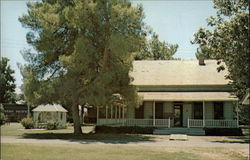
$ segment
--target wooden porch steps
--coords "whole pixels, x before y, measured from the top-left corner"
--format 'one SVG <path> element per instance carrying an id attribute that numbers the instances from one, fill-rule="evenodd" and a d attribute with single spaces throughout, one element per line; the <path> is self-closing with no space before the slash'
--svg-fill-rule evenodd
<path id="1" fill-rule="evenodd" d="M 196 135 L 205 135 L 205 132 L 203 128 L 158 128 L 160 129 L 155 129 L 153 133 L 153 134 L 158 135 L 163 135 L 178 134 Z"/>

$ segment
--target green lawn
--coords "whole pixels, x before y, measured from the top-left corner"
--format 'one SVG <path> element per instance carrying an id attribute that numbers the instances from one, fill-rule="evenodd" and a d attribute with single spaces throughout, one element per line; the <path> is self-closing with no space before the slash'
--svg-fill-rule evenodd
<path id="1" fill-rule="evenodd" d="M 38 130 L 34 129 L 30 130 L 24 129 L 20 124 L 12 123 L 8 125 L 1 126 L 1 136 L 17 136 L 25 138 L 44 139 L 62 139 L 71 141 L 78 140 L 94 140 L 90 142 L 103 142 L 103 144 L 97 144 L 93 143 L 85 144 L 64 144 L 46 143 L 42 144 L 34 143 L 5 143 L 1 144 L 1 158 L 4 160 L 73 160 L 100 160 L 143 160 L 208 160 L 247 160 L 246 156 L 234 150 L 229 150 L 228 148 L 208 147 L 184 147 L 186 146 L 173 147 L 158 145 L 153 146 L 141 145 L 130 145 L 129 142 L 152 142 L 162 140 L 159 137 L 152 135 L 124 134 L 87 134 L 92 130 L 91 126 L 83 127 L 85 133 L 81 136 L 73 136 L 73 127 L 68 127 L 67 129 L 55 130 Z M 236 137 L 234 138 L 245 138 L 249 132 L 245 132 L 246 136 Z"/>
<path id="2" fill-rule="evenodd" d="M 110 160 L 172 160 L 202 160 L 200 159 L 209 160 L 247 160 L 247 158 L 235 152 L 223 149 L 217 148 L 216 149 L 210 148 L 178 148 L 178 149 L 156 146 L 152 147 L 148 146 L 137 146 L 115 145 L 96 145 L 92 144 L 84 145 L 56 145 L 48 144 L 50 145 L 38 144 L 2 144 L 2 159 L 5 160 L 70 160 Z"/>
<path id="3" fill-rule="evenodd" d="M 71 133 L 73 132 L 72 127 L 68 127 L 67 129 L 54 130 L 32 129 L 24 129 L 24 127 L 19 123 L 10 123 L 10 125 L 6 125 L 6 124 L 2 126 L 1 127 L 1 136 L 21 136 L 26 133 L 28 134 L 31 133 L 52 133 L 50 132 L 57 133 Z"/>
<path id="4" fill-rule="evenodd" d="M 70 139 L 77 140 L 92 140 L 102 142 L 108 142 L 112 141 L 121 143 L 123 144 L 131 142 L 154 141 L 154 137 L 149 135 L 126 134 L 110 134 L 100 133 L 96 134 L 88 133 L 93 130 L 93 126 L 84 126 L 83 129 L 84 134 L 79 136 L 75 136 L 73 133 L 73 127 L 69 127 L 66 129 L 54 130 L 28 129 L 24 129 L 20 124 L 16 123 L 11 123 L 13 124 L 1 126 L 1 136 L 19 136 L 24 138 L 45 139 L 57 139 L 72 140 Z"/>

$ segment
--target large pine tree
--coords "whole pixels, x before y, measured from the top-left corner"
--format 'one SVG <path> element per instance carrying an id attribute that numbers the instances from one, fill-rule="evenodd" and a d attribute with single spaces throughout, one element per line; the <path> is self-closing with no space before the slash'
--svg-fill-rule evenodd
<path id="1" fill-rule="evenodd" d="M 91 105 L 98 106 L 105 105 L 113 94 L 119 94 L 124 100 L 129 107 L 137 104 L 137 96 L 135 87 L 131 86 L 131 78 L 128 73 L 132 68 L 132 62 L 134 53 L 140 51 L 145 39 L 142 8 L 140 6 L 136 7 L 132 7 L 130 2 L 122 0 L 55 0 L 44 0 L 41 2 L 31 2 L 27 4 L 29 9 L 27 14 L 23 16 L 19 19 L 23 26 L 31 30 L 27 35 L 27 42 L 32 45 L 37 53 L 32 53 L 27 49 L 23 54 L 27 64 L 21 68 L 24 79 L 24 83 L 22 87 L 25 97 L 28 102 L 33 104 L 50 103 L 56 102 L 71 105 L 74 124 L 74 134 L 82 134 L 80 125 L 78 105 L 87 103 Z"/>

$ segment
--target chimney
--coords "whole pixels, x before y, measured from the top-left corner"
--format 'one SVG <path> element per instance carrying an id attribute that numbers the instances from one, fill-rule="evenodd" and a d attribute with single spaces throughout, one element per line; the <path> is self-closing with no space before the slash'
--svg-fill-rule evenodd
<path id="1" fill-rule="evenodd" d="M 198 58 L 199 62 L 199 65 L 205 65 L 205 59 L 204 55 L 200 54 Z"/>

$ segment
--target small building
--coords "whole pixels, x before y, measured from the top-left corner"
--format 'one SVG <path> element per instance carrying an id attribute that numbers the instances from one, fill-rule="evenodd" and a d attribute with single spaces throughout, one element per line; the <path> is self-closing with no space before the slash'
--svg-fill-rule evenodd
<path id="1" fill-rule="evenodd" d="M 58 124 L 58 128 L 65 128 L 66 124 L 66 115 L 68 111 L 61 106 L 62 105 L 56 104 L 49 104 L 45 105 L 40 105 L 34 109 L 33 110 L 33 119 L 35 123 L 35 127 L 37 127 L 42 126 L 42 125 L 47 123 L 48 122 L 57 122 Z"/>
<path id="2" fill-rule="evenodd" d="M 189 128 L 193 127 L 198 128 L 238 128 L 238 117 L 237 112 L 238 100 L 235 96 L 231 95 L 232 88 L 229 84 L 229 80 L 224 77 L 228 74 L 227 67 L 225 70 L 218 72 L 217 69 L 218 65 L 216 60 L 207 60 L 200 64 L 198 60 L 162 60 L 152 61 L 134 61 L 133 66 L 133 70 L 130 74 L 135 80 L 131 83 L 138 87 L 138 95 L 142 97 L 143 101 L 142 105 L 138 108 L 134 108 L 130 106 L 122 107 L 109 106 L 97 108 L 97 125 L 122 126 L 131 126 L 154 127 L 170 128 L 175 127 Z"/>

